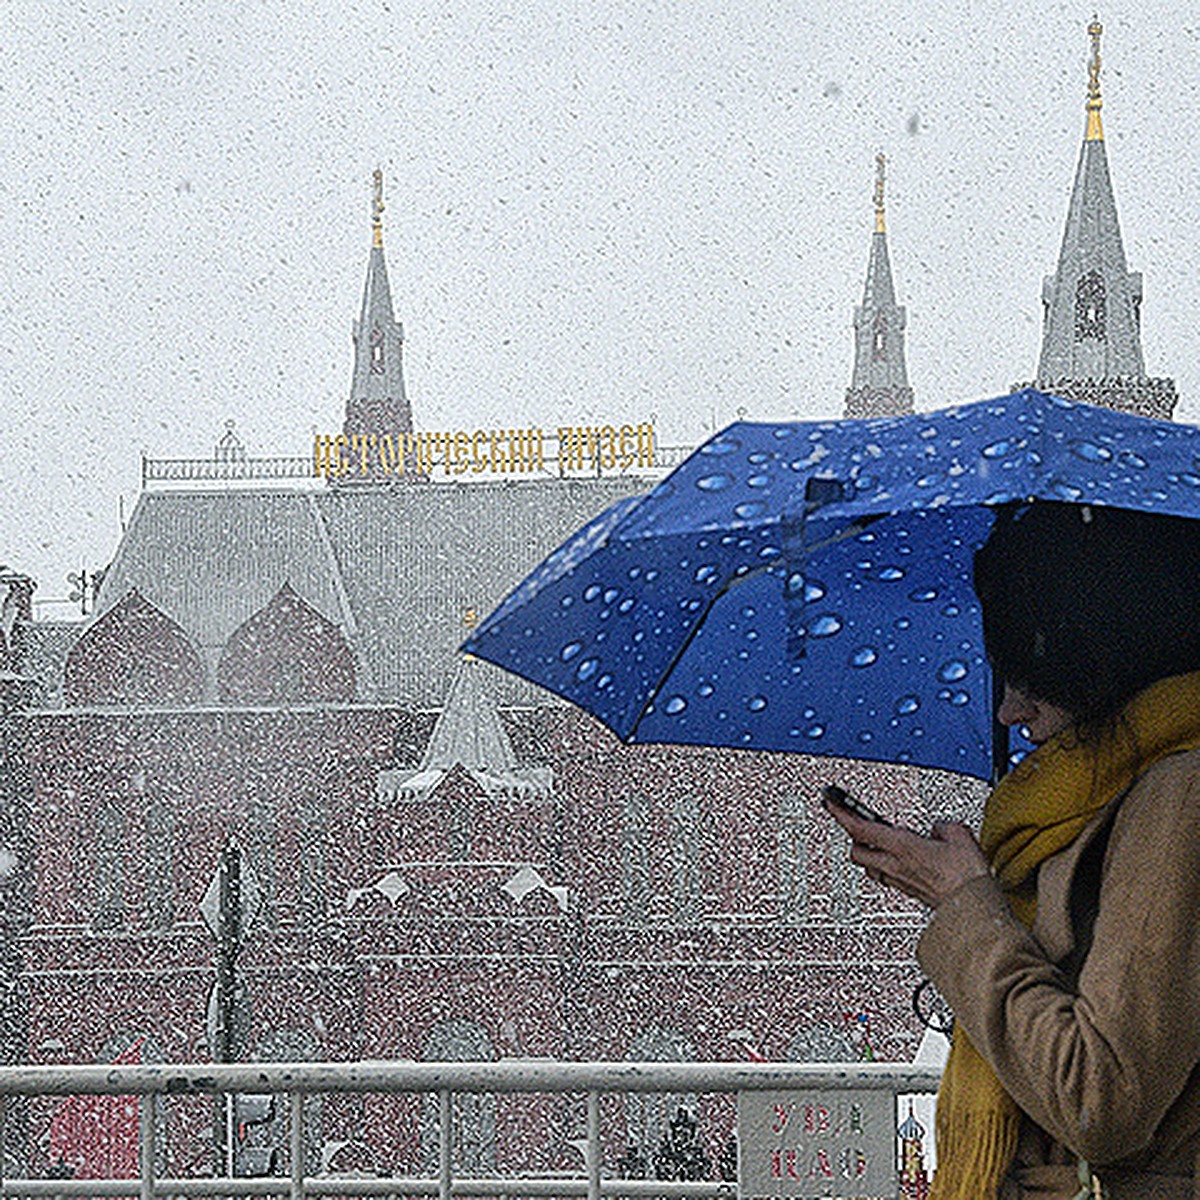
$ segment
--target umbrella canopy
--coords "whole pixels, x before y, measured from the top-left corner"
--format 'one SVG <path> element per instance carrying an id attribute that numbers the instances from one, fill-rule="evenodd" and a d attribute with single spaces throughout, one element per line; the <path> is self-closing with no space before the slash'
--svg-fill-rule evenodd
<path id="1" fill-rule="evenodd" d="M 626 741 L 719 745 L 926 765 L 984 778 L 993 777 L 993 683 L 984 653 L 979 606 L 971 584 L 972 556 L 991 528 L 997 506 L 1039 498 L 1200 517 L 1200 429 L 1127 415 L 1025 390 L 1007 397 L 896 418 L 786 423 L 737 423 L 717 434 L 646 496 L 623 501 L 593 520 L 534 570 L 471 636 L 463 649 L 533 681 L 590 711 Z"/>

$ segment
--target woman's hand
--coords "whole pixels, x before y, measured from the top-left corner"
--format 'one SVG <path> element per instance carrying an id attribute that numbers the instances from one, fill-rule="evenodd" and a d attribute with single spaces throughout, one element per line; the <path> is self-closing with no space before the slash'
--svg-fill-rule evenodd
<path id="1" fill-rule="evenodd" d="M 934 909 L 953 892 L 974 877 L 990 875 L 989 866 L 975 837 L 966 826 L 958 823 L 935 823 L 928 837 L 911 830 L 862 819 L 835 803 L 826 803 L 827 810 L 852 838 L 850 860 L 863 868 L 872 879 L 899 890 Z"/>

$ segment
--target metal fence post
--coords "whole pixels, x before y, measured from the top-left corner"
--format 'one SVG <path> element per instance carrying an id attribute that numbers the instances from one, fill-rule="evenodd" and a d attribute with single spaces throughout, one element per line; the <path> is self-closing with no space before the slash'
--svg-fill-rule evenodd
<path id="1" fill-rule="evenodd" d="M 588 1200 L 601 1200 L 601 1157 L 599 1092 L 589 1091 L 587 1095 L 587 1150 L 586 1163 L 588 1190 Z"/>
<path id="2" fill-rule="evenodd" d="M 290 1200 L 302 1200 L 305 1194 L 304 1181 L 304 1152 L 303 1117 L 305 1092 L 296 1090 L 289 1093 L 289 1146 L 291 1183 L 290 1188 Z"/>
<path id="3" fill-rule="evenodd" d="M 453 1092 L 443 1089 L 438 1092 L 439 1108 L 439 1200 L 451 1200 L 452 1190 L 452 1126 Z"/>
<path id="4" fill-rule="evenodd" d="M 154 1200 L 155 1184 L 155 1107 L 156 1096 L 153 1092 L 136 1097 L 139 1108 L 140 1200 Z"/>

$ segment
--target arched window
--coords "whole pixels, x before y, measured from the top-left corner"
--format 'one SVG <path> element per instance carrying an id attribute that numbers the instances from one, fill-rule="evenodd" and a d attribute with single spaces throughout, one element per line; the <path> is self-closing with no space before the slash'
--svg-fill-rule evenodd
<path id="1" fill-rule="evenodd" d="M 622 916 L 628 924 L 646 925 L 650 901 L 649 822 L 648 801 L 644 793 L 633 791 L 624 795 L 621 825 L 621 860 Z"/>
<path id="2" fill-rule="evenodd" d="M 272 1096 L 268 1119 L 247 1129 L 236 1153 L 250 1159 L 257 1157 L 260 1164 L 274 1152 L 281 1170 L 285 1170 L 289 1148 L 289 1116 L 290 1096 L 284 1092 Z M 325 1058 L 320 1040 L 309 1031 L 285 1028 L 266 1035 L 257 1045 L 252 1056 L 252 1061 L 268 1063 L 320 1062 Z M 303 1101 L 303 1143 L 304 1172 L 311 1175 L 321 1169 L 323 1138 L 323 1114 L 327 1097 L 317 1094 L 306 1096 Z"/>
<path id="3" fill-rule="evenodd" d="M 200 657 L 181 627 L 133 589 L 91 626 L 68 653 L 64 674 L 64 697 L 67 705 L 148 705 L 170 707 L 197 703 L 202 697 L 204 673 Z"/>
<path id="4" fill-rule="evenodd" d="M 355 668 L 351 649 L 339 629 L 304 601 L 286 582 L 272 600 L 234 632 L 224 649 L 218 669 L 218 692 L 223 703 L 251 705 L 285 705 L 293 703 L 332 703 L 350 701 L 355 697 Z"/>
<path id="5" fill-rule="evenodd" d="M 1075 341 L 1104 340 L 1106 336 L 1106 292 L 1103 276 L 1097 271 L 1090 271 L 1078 280 L 1076 292 Z"/>
<path id="6" fill-rule="evenodd" d="M 692 924 L 700 918 L 702 911 L 702 818 L 699 799 L 695 792 L 688 791 L 677 796 L 673 808 L 672 865 L 672 899 L 675 921 L 680 924 Z"/>
<path id="7" fill-rule="evenodd" d="M 830 917 L 835 924 L 844 925 L 855 924 L 861 920 L 861 872 L 849 863 L 849 837 L 841 827 L 832 822 L 827 822 L 829 842 L 830 893 L 829 897 Z"/>
<path id="8" fill-rule="evenodd" d="M 626 1111 L 627 1155 L 651 1165 L 661 1142 L 669 1135 L 671 1119 L 681 1110 L 694 1115 L 697 1109 L 696 1094 L 671 1093 L 629 1093 L 625 1099 Z M 672 1030 L 653 1027 L 646 1030 L 633 1041 L 626 1057 L 629 1062 L 689 1062 L 695 1060 L 695 1051 L 688 1039 Z"/>
<path id="9" fill-rule="evenodd" d="M 328 860 L 329 834 L 327 824 L 328 805 L 319 797 L 310 794 L 303 797 L 299 805 L 302 827 L 307 834 L 300 839 L 297 888 L 299 917 L 302 924 L 315 927 L 325 917 L 328 907 Z"/>
<path id="10" fill-rule="evenodd" d="M 119 929 L 125 923 L 125 903 L 124 884 L 126 873 L 124 859 L 125 839 L 125 820 L 120 810 L 111 802 L 103 802 L 96 815 L 95 830 L 95 860 L 93 882 L 94 893 L 93 924 L 96 929 Z"/>
<path id="11" fill-rule="evenodd" d="M 876 313 L 873 325 L 872 354 L 873 361 L 886 361 L 887 355 L 887 347 L 888 325 L 887 318 L 884 312 L 880 311 Z"/>
<path id="12" fill-rule="evenodd" d="M 495 1175 L 495 1096 L 488 1094 L 458 1093 L 454 1096 L 452 1116 L 452 1160 L 456 1174 L 475 1177 Z M 431 1031 L 423 1057 L 424 1061 L 460 1062 L 493 1061 L 496 1057 L 489 1036 L 482 1026 L 469 1021 L 451 1020 L 436 1025 Z M 440 1122 L 438 1095 L 425 1095 L 422 1125 L 422 1148 L 423 1170 L 430 1175 L 437 1175 Z"/>
<path id="13" fill-rule="evenodd" d="M 778 853 L 780 909 L 781 920 L 790 925 L 802 924 L 809 919 L 809 882 L 806 808 L 802 795 L 790 794 L 781 798 Z"/>
<path id="14" fill-rule="evenodd" d="M 145 842 L 146 883 L 145 896 L 146 921 L 149 928 L 159 930 L 171 929 L 174 919 L 174 871 L 176 822 L 174 812 L 170 805 L 161 799 L 156 799 L 148 805 L 145 814 L 146 837 Z"/>
<path id="15" fill-rule="evenodd" d="M 857 1061 L 862 1057 L 845 1030 L 828 1023 L 817 1022 L 798 1031 L 790 1041 L 787 1051 L 787 1059 L 791 1062 L 831 1063 Z"/>

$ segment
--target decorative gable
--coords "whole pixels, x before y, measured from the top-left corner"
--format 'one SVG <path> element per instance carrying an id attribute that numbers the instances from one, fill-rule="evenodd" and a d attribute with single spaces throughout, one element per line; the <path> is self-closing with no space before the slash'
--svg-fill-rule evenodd
<path id="1" fill-rule="evenodd" d="M 133 588 L 84 633 L 69 652 L 64 671 L 64 700 L 69 706 L 115 705 L 149 705 L 169 707 L 199 703 L 202 695 L 204 674 L 201 658 L 183 629 Z"/>
<path id="2" fill-rule="evenodd" d="M 352 650 L 339 629 L 298 596 L 287 582 L 264 608 L 246 620 L 231 636 L 221 656 L 218 668 L 218 691 L 220 703 L 240 705 L 283 705 L 297 703 L 340 703 L 354 700 L 356 675 Z"/>

